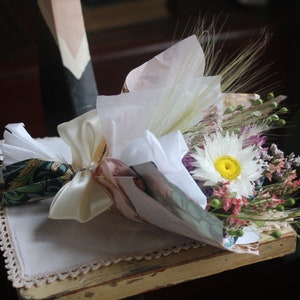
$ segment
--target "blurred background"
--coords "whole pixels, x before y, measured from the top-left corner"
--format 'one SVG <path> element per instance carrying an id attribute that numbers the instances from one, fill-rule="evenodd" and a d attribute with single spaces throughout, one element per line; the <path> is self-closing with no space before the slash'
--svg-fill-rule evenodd
<path id="1" fill-rule="evenodd" d="M 278 143 L 285 151 L 299 154 L 300 150 L 298 135 L 300 115 L 299 110 L 299 76 L 300 4 L 300 0 L 126 0 L 82 0 L 83 13 L 94 71 L 99 93 L 104 95 L 119 94 L 128 72 L 167 48 L 176 41 L 190 34 L 196 24 L 204 18 L 209 24 L 217 15 L 224 35 L 220 34 L 220 42 L 224 43 L 221 56 L 227 57 L 264 28 L 271 34 L 271 39 L 261 59 L 262 66 L 270 64 L 270 73 L 275 77 L 265 78 L 267 85 L 274 85 L 273 93 L 288 95 L 287 104 L 290 109 L 287 126 L 278 137 Z M 42 42 L 39 21 L 39 10 L 35 0 L 0 0 L 0 132 L 2 133 L 6 124 L 14 122 L 23 122 L 32 137 L 43 137 L 51 134 L 46 124 L 44 100 L 41 93 L 40 61 L 46 57 L 41 57 Z M 169 296 L 173 299 L 199 299 L 201 294 L 206 299 L 212 299 L 237 292 L 243 293 L 243 298 L 251 299 L 247 292 L 259 285 L 263 287 L 268 279 L 270 285 L 265 295 L 273 295 L 274 289 L 279 289 L 287 299 L 291 299 L 297 285 L 297 276 L 292 277 L 291 273 L 299 263 L 298 253 L 288 257 L 243 268 L 147 294 L 143 299 L 164 299 Z M 5 281 L 5 270 L 1 270 L 1 281 L 5 288 L 10 288 L 10 284 Z M 52 113 L 55 120 L 55 112 L 60 107 L 54 107 Z M 251 298 L 256 295 L 253 291 Z"/>

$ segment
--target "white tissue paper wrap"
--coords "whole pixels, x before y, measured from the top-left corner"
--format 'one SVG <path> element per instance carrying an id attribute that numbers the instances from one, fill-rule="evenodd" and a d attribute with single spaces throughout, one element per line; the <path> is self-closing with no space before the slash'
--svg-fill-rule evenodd
<path id="1" fill-rule="evenodd" d="M 203 76 L 205 65 L 205 57 L 196 35 L 192 35 L 174 45 L 143 64 L 137 68 L 133 69 L 127 76 L 125 82 L 125 86 L 130 92 L 154 89 L 169 86 L 181 81 L 186 77 L 191 76 L 195 78 Z"/>
<path id="2" fill-rule="evenodd" d="M 48 216 L 52 219 L 69 219 L 86 222 L 112 208 L 118 201 L 125 202 L 129 200 L 128 210 L 116 205 L 124 215 L 135 220 L 137 215 L 142 222 L 149 222 L 164 229 L 223 248 L 222 223 L 214 216 L 204 211 L 207 199 L 183 165 L 181 160 L 189 150 L 181 134 L 202 120 L 205 111 L 212 106 L 222 107 L 221 78 L 217 76 L 203 77 L 205 62 L 203 52 L 196 36 L 191 36 L 170 48 L 143 65 L 129 73 L 124 84 L 130 92 L 117 95 L 97 97 L 97 108 L 70 121 L 59 125 L 58 130 L 60 137 L 61 149 L 48 149 L 30 137 L 22 124 L 9 125 L 5 135 L 5 142 L 2 149 L 7 164 L 28 158 L 38 158 L 48 160 L 57 160 L 71 164 L 76 173 L 73 179 L 65 184 L 54 197 L 51 203 Z M 134 166 L 149 162 L 153 163 L 162 176 L 179 189 L 192 202 L 182 203 L 172 200 L 164 207 L 133 184 L 133 177 L 130 173 L 118 174 L 118 167 Z M 104 171 L 105 178 L 109 178 L 112 189 L 101 183 L 104 177 L 95 180 L 97 171 Z M 106 144 L 108 156 L 102 162 L 103 142 Z M 111 195 L 116 195 L 119 200 L 114 202 Z M 205 221 L 198 220 L 201 215 Z M 196 210 L 200 215 L 193 215 Z"/>
<path id="3" fill-rule="evenodd" d="M 183 192 L 197 203 L 204 208 L 207 206 L 206 197 L 199 188 L 182 163 L 183 156 L 187 153 L 188 149 L 183 137 L 180 131 L 173 132 L 158 139 L 149 131 L 146 131 L 143 137 L 135 139 L 126 146 L 121 154 L 120 159 L 122 161 L 129 165 L 135 165 L 147 162 L 153 162 L 161 173 L 171 182 L 180 188 Z"/>
<path id="4" fill-rule="evenodd" d="M 52 160 L 59 161 L 65 163 L 69 163 L 70 155 L 69 149 L 62 140 L 58 138 L 56 139 L 58 144 L 54 143 L 54 147 L 50 147 L 39 142 L 39 140 L 32 138 L 25 128 L 25 125 L 22 123 L 12 123 L 7 125 L 3 135 L 4 139 L 4 143 L 1 144 L 2 153 L 4 157 L 3 162 L 4 166 L 18 162 L 24 160 L 32 158 L 37 158 L 47 160 Z"/>

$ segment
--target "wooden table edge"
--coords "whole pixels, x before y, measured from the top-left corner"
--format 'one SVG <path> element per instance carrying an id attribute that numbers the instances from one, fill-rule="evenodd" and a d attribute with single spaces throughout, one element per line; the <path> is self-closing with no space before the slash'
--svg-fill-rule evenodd
<path id="1" fill-rule="evenodd" d="M 105 267 L 101 267 L 98 269 L 76 277 L 59 280 L 40 286 L 34 286 L 30 288 L 19 288 L 18 292 L 20 299 L 58 299 L 63 300 L 104 299 L 108 300 L 119 299 L 151 291 L 157 289 L 216 274 L 229 270 L 271 259 L 281 257 L 295 252 L 296 248 L 296 233 L 292 230 L 278 239 L 269 238 L 262 241 L 259 247 L 259 255 L 247 254 L 238 254 L 213 247 L 208 245 L 194 249 L 184 250 L 177 253 L 151 260 L 138 260 L 121 262 Z"/>

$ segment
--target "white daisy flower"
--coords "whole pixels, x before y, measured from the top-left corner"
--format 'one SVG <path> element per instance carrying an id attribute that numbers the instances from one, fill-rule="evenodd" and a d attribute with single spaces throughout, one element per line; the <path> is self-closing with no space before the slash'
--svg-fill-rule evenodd
<path id="1" fill-rule="evenodd" d="M 235 193 L 237 198 L 243 196 L 248 197 L 253 195 L 253 182 L 260 178 L 262 175 L 263 169 L 259 159 L 257 161 L 258 154 L 257 150 L 252 146 L 247 147 L 243 147 L 243 138 L 233 133 L 231 135 L 228 131 L 224 136 L 221 132 L 209 136 L 205 136 L 204 149 L 195 148 L 196 152 L 192 155 L 196 161 L 192 164 L 195 168 L 191 173 L 193 177 L 198 180 L 203 181 L 205 186 L 212 186 L 221 182 L 230 182 L 228 187 L 230 192 Z"/>

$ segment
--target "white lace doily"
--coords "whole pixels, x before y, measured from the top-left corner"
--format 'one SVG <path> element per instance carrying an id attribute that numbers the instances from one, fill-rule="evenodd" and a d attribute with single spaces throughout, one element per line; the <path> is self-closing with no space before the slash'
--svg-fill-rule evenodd
<path id="1" fill-rule="evenodd" d="M 47 218 L 51 198 L 19 206 L 1 208 L 0 238 L 9 280 L 11 280 L 14 287 L 18 288 L 22 287 L 28 288 L 34 285 L 39 286 L 43 284 L 75 276 L 122 261 L 149 259 L 154 259 L 187 249 L 203 246 L 201 243 L 158 228 L 152 225 L 131 221 L 126 218 L 110 212 L 106 212 L 86 223 L 80 223 L 76 221 L 56 220 Z"/>

